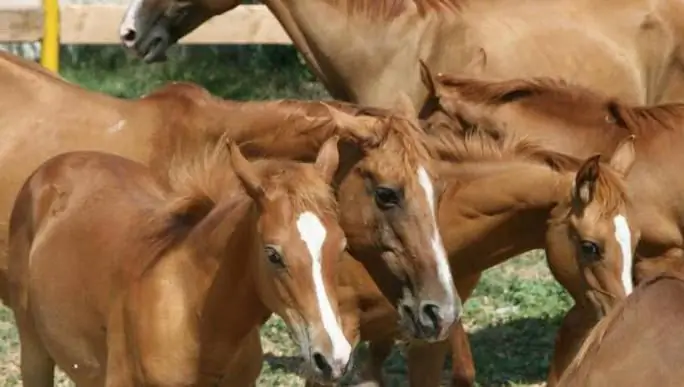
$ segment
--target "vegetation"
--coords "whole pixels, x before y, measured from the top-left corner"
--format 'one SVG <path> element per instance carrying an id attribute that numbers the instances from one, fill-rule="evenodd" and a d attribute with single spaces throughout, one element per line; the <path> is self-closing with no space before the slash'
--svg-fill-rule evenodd
<path id="1" fill-rule="evenodd" d="M 295 51 L 290 47 L 187 47 L 177 48 L 171 53 L 172 61 L 147 66 L 127 56 L 117 47 L 67 47 L 62 56 L 61 72 L 64 77 L 87 88 L 127 98 L 140 96 L 169 81 L 191 81 L 201 84 L 217 95 L 235 99 L 268 99 L 288 97 L 320 99 L 329 97 L 306 69 Z M 470 300 L 466 304 L 465 320 L 477 368 L 477 381 L 480 386 L 533 386 L 543 382 L 552 351 L 554 335 L 563 314 L 571 304 L 568 294 L 551 278 L 541 252 L 533 252 L 517 258 L 486 272 Z M 293 374 L 300 362 L 296 357 L 296 348 L 288 336 L 281 319 L 273 318 L 262 328 L 262 340 L 266 356 L 258 386 L 303 386 L 303 382 Z M 19 386 L 18 339 L 10 310 L 2 308 L 0 312 L 0 386 Z M 405 386 L 406 371 L 401 352 L 396 350 L 387 361 L 385 368 L 390 386 Z M 71 384 L 60 374 L 60 386 Z M 448 371 L 445 364 L 445 378 Z"/>

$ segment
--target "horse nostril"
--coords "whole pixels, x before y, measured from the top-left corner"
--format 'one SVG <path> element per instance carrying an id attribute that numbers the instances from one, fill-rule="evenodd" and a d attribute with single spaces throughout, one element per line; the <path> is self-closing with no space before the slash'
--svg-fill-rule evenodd
<path id="1" fill-rule="evenodd" d="M 314 363 L 318 369 L 322 374 L 326 376 L 330 376 L 332 373 L 332 368 L 326 359 L 321 353 L 317 352 L 316 351 L 313 355 L 313 357 Z"/>
<path id="2" fill-rule="evenodd" d="M 124 42 L 134 42 L 136 39 L 137 35 L 135 30 L 130 28 L 128 28 L 122 35 L 121 37 Z"/>
<path id="3" fill-rule="evenodd" d="M 425 318 L 426 317 L 430 324 L 430 328 L 434 329 L 435 332 L 439 332 L 441 323 L 440 308 L 438 305 L 431 303 L 424 303 L 421 309 L 421 312 Z M 425 320 L 422 317 L 421 320 Z M 425 321 L 422 322 L 425 323 Z"/>

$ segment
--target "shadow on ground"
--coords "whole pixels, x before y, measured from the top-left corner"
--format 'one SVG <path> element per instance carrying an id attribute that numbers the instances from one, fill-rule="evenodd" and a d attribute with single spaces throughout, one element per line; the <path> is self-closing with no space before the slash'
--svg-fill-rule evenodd
<path id="1" fill-rule="evenodd" d="M 520 385 L 536 384 L 544 381 L 552 353 L 555 334 L 560 323 L 560 317 L 553 318 L 520 318 L 494 326 L 486 327 L 470 334 L 469 337 L 477 370 L 477 382 L 480 387 L 490 387 L 509 386 L 511 382 Z M 406 366 L 403 355 L 397 348 L 385 363 L 388 386 L 393 387 L 406 386 Z M 267 367 L 291 373 L 295 373 L 301 364 L 301 359 L 294 356 L 276 356 L 270 353 L 265 355 L 265 362 Z M 451 363 L 448 359 L 444 371 L 444 382 L 447 382 Z M 361 362 L 367 354 L 361 353 Z"/>

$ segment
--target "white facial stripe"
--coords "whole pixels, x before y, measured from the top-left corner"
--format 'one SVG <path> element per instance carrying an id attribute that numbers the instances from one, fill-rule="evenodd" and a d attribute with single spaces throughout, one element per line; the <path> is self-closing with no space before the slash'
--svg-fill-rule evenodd
<path id="1" fill-rule="evenodd" d="M 135 22 L 136 17 L 142 5 L 143 0 L 132 0 L 124 15 L 124 16 L 120 25 L 120 35 L 122 36 L 127 33 L 128 29 L 134 30 L 136 29 Z"/>
<path id="2" fill-rule="evenodd" d="M 431 244 L 437 265 L 438 277 L 440 283 L 447 293 L 449 310 L 445 310 L 445 316 L 454 313 L 454 306 L 455 301 L 453 289 L 453 281 L 449 267 L 448 260 L 437 224 L 436 211 L 433 186 L 429 176 L 424 168 L 421 165 L 418 169 L 418 179 L 419 183 L 423 189 L 430 207 L 432 226 Z"/>
<path id="3" fill-rule="evenodd" d="M 302 239 L 306 245 L 310 253 L 312 261 L 312 272 L 316 295 L 323 326 L 331 341 L 332 347 L 333 357 L 336 361 L 347 362 L 351 354 L 351 347 L 343 333 L 342 329 L 338 323 L 330 303 L 325 287 L 322 275 L 322 247 L 326 237 L 327 232 L 322 223 L 316 215 L 310 212 L 304 212 L 299 215 L 296 225 Z"/>
<path id="4" fill-rule="evenodd" d="M 633 289 L 632 270 L 633 262 L 633 258 L 631 246 L 631 233 L 626 219 L 623 215 L 619 215 L 614 218 L 615 235 L 621 250 L 623 262 L 621 277 L 624 288 L 627 295 L 631 293 Z"/>

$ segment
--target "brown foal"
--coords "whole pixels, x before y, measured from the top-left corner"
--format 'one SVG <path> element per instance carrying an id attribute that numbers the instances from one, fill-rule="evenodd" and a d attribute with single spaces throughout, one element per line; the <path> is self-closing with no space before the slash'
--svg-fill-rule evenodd
<path id="1" fill-rule="evenodd" d="M 55 363 L 80 386 L 127 385 L 185 386 L 190 385 L 253 385 L 261 367 L 258 327 L 274 312 L 286 321 L 314 378 L 332 382 L 344 373 L 352 348 L 340 325 L 337 290 L 337 265 L 346 242 L 338 220 L 333 193 L 329 185 L 338 166 L 337 138 L 324 143 L 314 165 L 284 160 L 259 160 L 252 163 L 243 158 L 237 146 L 232 144 L 229 153 L 221 143 L 190 161 L 177 161 L 169 171 L 170 190 L 159 185 L 149 170 L 141 164 L 110 154 L 88 151 L 65 153 L 45 161 L 25 182 L 12 213 L 10 229 L 10 256 L 11 306 L 15 314 L 21 340 L 21 365 L 23 382 L 26 387 L 52 386 Z"/>

